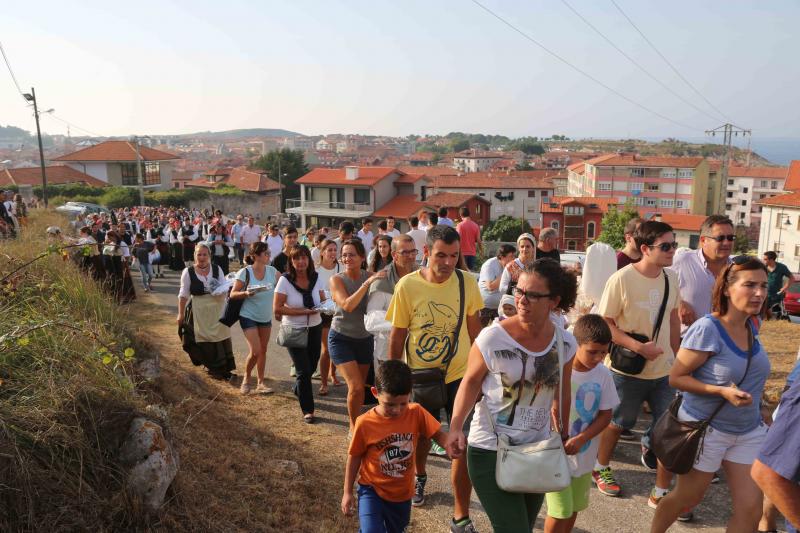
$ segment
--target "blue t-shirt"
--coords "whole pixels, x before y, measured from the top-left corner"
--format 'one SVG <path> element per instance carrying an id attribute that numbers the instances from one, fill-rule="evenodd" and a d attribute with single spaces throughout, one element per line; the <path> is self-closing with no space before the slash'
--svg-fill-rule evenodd
<path id="1" fill-rule="evenodd" d="M 682 408 L 692 417 L 703 420 L 711 416 L 721 402 L 726 402 L 710 424 L 714 429 L 731 434 L 744 434 L 753 430 L 761 423 L 760 402 L 766 380 L 770 372 L 770 361 L 754 332 L 753 353 L 749 369 L 744 380 L 738 387 L 752 396 L 753 402 L 749 406 L 736 407 L 717 395 L 685 393 Z M 721 386 L 728 386 L 739 383 L 745 373 L 748 355 L 747 350 L 741 350 L 730 337 L 718 319 L 710 315 L 706 315 L 695 322 L 687 331 L 681 343 L 681 348 L 712 353 L 705 363 L 692 372 L 693 377 L 704 383 Z M 752 329 L 749 320 L 747 325 Z"/>
<path id="2" fill-rule="evenodd" d="M 277 278 L 277 273 L 276 269 L 268 265 L 265 270 L 264 279 L 256 279 L 251 265 L 237 272 L 236 279 L 245 282 L 245 270 L 248 270 L 250 275 L 249 288 L 254 288 L 260 286 L 270 286 L 269 290 L 265 290 L 245 299 L 241 309 L 240 316 L 259 322 L 271 322 L 273 315 L 273 308 L 274 290 Z"/>
<path id="3" fill-rule="evenodd" d="M 758 454 L 758 460 L 768 466 L 782 477 L 800 484 L 800 379 L 783 395 L 775 422 L 770 428 Z"/>

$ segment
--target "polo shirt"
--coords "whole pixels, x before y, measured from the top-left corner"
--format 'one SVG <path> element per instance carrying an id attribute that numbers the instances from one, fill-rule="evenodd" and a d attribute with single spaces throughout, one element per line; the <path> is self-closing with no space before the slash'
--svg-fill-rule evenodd
<path id="1" fill-rule="evenodd" d="M 261 233 L 261 228 L 257 225 L 249 226 L 251 225 L 247 224 L 241 229 L 240 234 L 241 239 L 244 244 L 250 244 L 259 241 Z"/>
<path id="2" fill-rule="evenodd" d="M 711 302 L 713 289 L 716 279 L 715 275 L 708 269 L 708 263 L 701 249 L 680 253 L 675 255 L 671 269 L 678 274 L 681 300 L 687 302 L 693 309 L 697 318 L 702 317 L 711 313 Z M 682 334 L 689 326 L 682 325 Z"/>

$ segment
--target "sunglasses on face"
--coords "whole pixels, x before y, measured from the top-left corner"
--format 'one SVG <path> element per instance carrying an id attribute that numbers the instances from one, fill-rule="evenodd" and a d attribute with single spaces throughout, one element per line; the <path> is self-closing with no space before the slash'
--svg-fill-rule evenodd
<path id="1" fill-rule="evenodd" d="M 515 296 L 522 298 L 524 297 L 529 303 L 534 303 L 541 299 L 545 298 L 549 298 L 553 296 L 552 294 L 548 293 L 539 293 L 532 291 L 525 291 L 519 288 L 514 289 Z"/>
<path id="2" fill-rule="evenodd" d="M 678 243 L 674 241 L 667 243 L 667 242 L 654 245 L 648 245 L 648 248 L 657 248 L 664 252 L 668 252 L 677 249 Z"/>
<path id="3" fill-rule="evenodd" d="M 706 238 L 710 239 L 718 243 L 721 243 L 726 240 L 729 242 L 734 242 L 736 237 L 734 234 L 729 234 L 725 235 L 711 236 L 706 236 Z"/>

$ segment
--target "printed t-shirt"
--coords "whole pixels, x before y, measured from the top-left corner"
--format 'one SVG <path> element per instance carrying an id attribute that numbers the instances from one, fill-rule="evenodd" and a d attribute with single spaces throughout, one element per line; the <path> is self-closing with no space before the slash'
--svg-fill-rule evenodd
<path id="1" fill-rule="evenodd" d="M 362 457 L 358 480 L 360 484 L 371 486 L 382 499 L 393 502 L 404 502 L 410 500 L 414 492 L 415 454 L 420 434 L 429 439 L 439 431 L 440 423 L 418 404 L 410 403 L 406 411 L 398 418 L 382 417 L 374 408 L 359 416 L 356 421 L 348 452 L 349 455 Z"/>
<path id="2" fill-rule="evenodd" d="M 246 276 L 245 272 L 249 270 L 249 284 L 246 288 L 255 288 L 261 286 L 268 286 L 268 290 L 262 291 L 244 299 L 240 312 L 240 316 L 259 322 L 271 322 L 273 315 L 273 303 L 277 272 L 273 267 L 266 265 L 263 279 L 256 279 L 252 266 L 248 266 L 238 271 L 235 279 L 245 283 Z"/>
<path id="3" fill-rule="evenodd" d="M 597 417 L 600 411 L 612 409 L 619 405 L 620 401 L 611 373 L 604 365 L 599 364 L 587 372 L 579 372 L 573 368 L 571 376 L 571 406 L 569 424 L 569 436 L 573 437 L 586 430 Z M 579 477 L 592 471 L 597 457 L 600 439 L 598 435 L 583 445 L 577 454 L 567 456 L 572 477 Z"/>
<path id="4" fill-rule="evenodd" d="M 598 309 L 598 314 L 614 319 L 618 328 L 625 332 L 632 332 L 651 337 L 664 294 L 664 278 L 663 273 L 656 278 L 649 278 L 640 273 L 633 265 L 628 265 L 611 276 L 607 282 Z M 674 360 L 674 354 L 670 344 L 670 313 L 679 307 L 680 299 L 678 276 L 673 272 L 665 268 L 669 282 L 669 295 L 658 338 L 656 343 L 664 351 L 657 359 L 647 361 L 642 372 L 634 377 L 641 379 L 656 379 L 668 376 Z M 610 357 L 607 356 L 605 365 L 610 367 Z M 612 368 L 611 370 L 624 375 Z"/>
<path id="5" fill-rule="evenodd" d="M 444 283 L 438 284 L 426 281 L 419 270 L 402 277 L 395 287 L 395 291 L 386 314 L 386 319 L 395 327 L 408 329 L 408 337 L 405 350 L 407 362 L 412 369 L 446 367 L 444 360 L 450 348 L 458 320 L 459 304 L 459 281 L 455 271 Z M 449 383 L 462 378 L 465 372 L 470 345 L 467 318 L 483 309 L 483 302 L 474 276 L 467 272 L 463 272 L 465 298 L 464 313 L 457 346 L 457 350 L 451 360 L 445 381 Z"/>
<path id="6" fill-rule="evenodd" d="M 475 411 L 469 433 L 469 445 L 486 450 L 496 450 L 496 434 L 488 417 L 492 417 L 496 431 L 509 436 L 513 444 L 535 442 L 548 438 L 550 434 L 552 402 L 559 375 L 557 338 L 555 330 L 552 340 L 542 352 L 531 352 L 513 339 L 500 323 L 495 323 L 481 332 L 475 342 L 489 371 L 482 382 L 481 390 L 485 398 L 476 404 Z M 570 332 L 563 331 L 564 347 L 563 364 L 571 360 L 577 350 L 577 342 Z"/>
<path id="7" fill-rule="evenodd" d="M 471 220 L 463 220 L 455 227 L 460 236 L 461 248 L 462 255 L 472 256 L 476 255 L 477 242 L 480 236 L 480 228 L 477 223 Z"/>

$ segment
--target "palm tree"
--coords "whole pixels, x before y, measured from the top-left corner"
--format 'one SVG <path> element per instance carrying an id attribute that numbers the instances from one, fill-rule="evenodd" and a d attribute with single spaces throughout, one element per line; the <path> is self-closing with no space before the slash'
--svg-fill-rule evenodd
<path id="1" fill-rule="evenodd" d="M 528 352 L 517 349 L 512 350 L 498 350 L 494 352 L 496 356 L 503 359 L 512 360 L 518 357 L 522 360 L 522 372 L 519 380 L 514 384 L 517 388 L 517 395 L 511 407 L 511 411 L 508 419 L 506 423 L 509 426 L 513 426 L 516 410 L 517 407 L 522 396 L 524 386 L 526 379 L 526 368 L 529 355 Z"/>

